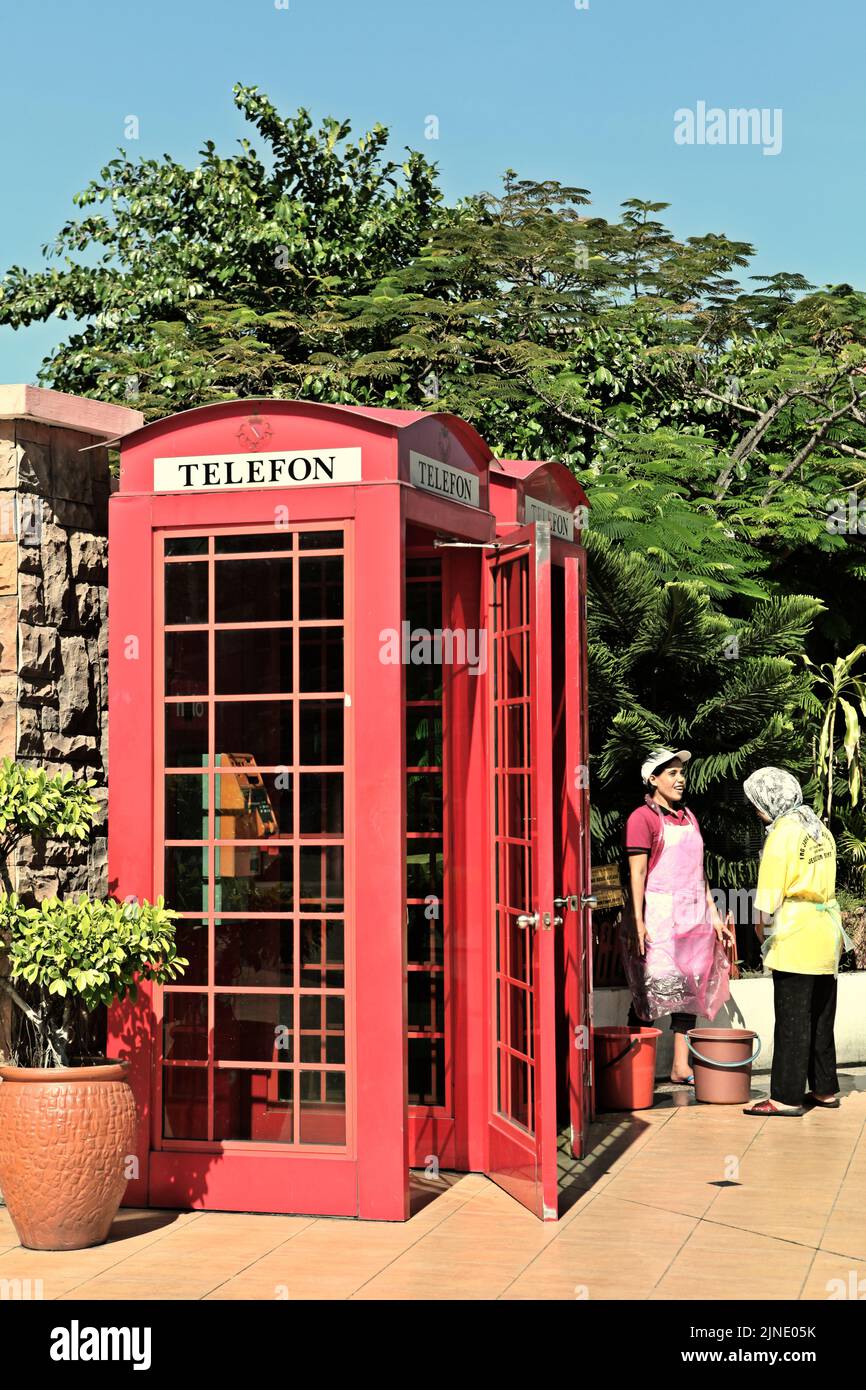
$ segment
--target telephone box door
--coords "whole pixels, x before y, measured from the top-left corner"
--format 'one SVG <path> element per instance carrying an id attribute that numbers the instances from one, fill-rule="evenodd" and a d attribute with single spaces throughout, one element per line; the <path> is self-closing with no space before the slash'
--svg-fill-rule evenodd
<path id="1" fill-rule="evenodd" d="M 554 800 L 552 730 L 551 604 L 550 528 L 539 522 L 511 534 L 506 545 L 486 557 L 492 768 L 492 906 L 488 963 L 489 1003 L 487 1022 L 489 1054 L 488 1176 L 544 1220 L 557 1218 L 557 1124 L 555 952 Z"/>
<path id="2" fill-rule="evenodd" d="M 572 1153 L 579 1158 L 585 1153 L 588 1127 L 593 1114 L 591 1032 L 591 913 L 585 902 L 591 886 L 591 857 L 589 816 L 587 667 L 586 660 L 586 555 L 583 550 L 564 559 L 562 632 L 563 666 L 562 713 L 565 756 L 562 778 L 562 890 L 556 901 L 557 913 L 562 919 L 565 999 L 568 1028 L 567 1080 Z"/>

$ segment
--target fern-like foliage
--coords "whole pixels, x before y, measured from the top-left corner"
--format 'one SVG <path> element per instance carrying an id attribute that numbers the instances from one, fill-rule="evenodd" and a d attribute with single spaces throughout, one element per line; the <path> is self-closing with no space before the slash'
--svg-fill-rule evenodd
<path id="1" fill-rule="evenodd" d="M 804 717 L 815 705 L 809 673 L 792 657 L 803 648 L 822 604 L 803 595 L 757 599 L 736 620 L 721 611 L 705 587 L 694 581 L 661 583 L 652 561 L 625 550 L 593 530 L 587 538 L 589 560 L 588 645 L 594 856 L 602 861 L 618 858 L 625 818 L 642 799 L 639 765 L 652 746 L 688 747 L 692 752 L 689 801 L 702 823 L 713 884 L 729 888 L 753 884 L 760 841 L 753 815 L 742 795 L 741 782 L 756 767 L 770 763 L 784 765 L 807 782 L 810 764 L 808 725 Z"/>

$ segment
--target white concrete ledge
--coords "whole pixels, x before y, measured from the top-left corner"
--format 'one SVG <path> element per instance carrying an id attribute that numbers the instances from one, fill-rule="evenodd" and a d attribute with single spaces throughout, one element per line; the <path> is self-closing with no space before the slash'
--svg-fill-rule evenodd
<path id="1" fill-rule="evenodd" d="M 139 411 L 115 404 L 23 384 L 0 385 L 0 419 L 28 419 L 44 424 L 64 427 L 110 440 L 120 438 L 144 425 L 144 415 Z"/>
<path id="2" fill-rule="evenodd" d="M 768 973 L 764 976 L 737 980 L 731 983 L 731 998 L 712 1022 L 700 1018 L 697 1025 L 753 1029 L 761 1037 L 762 1051 L 754 1068 L 756 1072 L 768 1071 L 772 1065 L 774 1020 L 772 977 Z M 838 976 L 838 1000 L 835 1033 L 838 1065 L 866 1064 L 866 971 L 844 972 Z M 630 991 L 625 987 L 603 988 L 593 990 L 593 1021 L 597 1026 L 626 1024 L 631 998 Z M 655 1022 L 663 1030 L 657 1053 L 657 1076 L 669 1076 L 673 1047 L 668 1015 Z"/>

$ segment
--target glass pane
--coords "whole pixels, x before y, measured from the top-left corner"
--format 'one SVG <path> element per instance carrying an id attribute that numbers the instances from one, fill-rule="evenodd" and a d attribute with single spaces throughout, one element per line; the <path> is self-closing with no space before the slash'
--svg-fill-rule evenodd
<path id="1" fill-rule="evenodd" d="M 267 622 L 292 620 L 292 558 L 282 558 L 251 560 L 227 560 L 216 563 L 216 592 L 215 621 L 222 624 L 243 621 Z"/>
<path id="2" fill-rule="evenodd" d="M 208 633 L 204 631 L 165 632 L 165 695 L 172 696 L 206 694 L 208 681 Z"/>
<path id="3" fill-rule="evenodd" d="M 409 773 L 407 777 L 407 832 L 442 832 L 442 774 L 423 773 Z"/>
<path id="4" fill-rule="evenodd" d="M 301 764 L 309 766 L 343 764 L 344 760 L 344 705 L 341 701 L 300 701 L 300 737 L 299 760 Z"/>
<path id="5" fill-rule="evenodd" d="M 410 963 L 442 964 L 443 958 L 442 903 L 434 903 L 410 904 L 407 909 L 407 956 Z"/>
<path id="6" fill-rule="evenodd" d="M 512 630 L 526 624 L 528 608 L 528 557 L 524 556 L 516 561 L 508 562 L 501 573 L 503 591 L 502 596 L 504 627 Z"/>
<path id="7" fill-rule="evenodd" d="M 413 1032 L 423 1031 L 442 1032 L 444 1027 L 443 980 L 443 973 L 419 970 L 408 971 L 408 1029 Z"/>
<path id="8" fill-rule="evenodd" d="M 183 1140 L 207 1140 L 207 1070 L 203 1067 L 163 1067 L 163 1134 L 166 1139 Z"/>
<path id="9" fill-rule="evenodd" d="M 508 984 L 507 989 L 509 1000 L 509 1043 L 514 1050 L 529 1055 L 531 1052 L 529 1026 L 529 990 Z"/>
<path id="10" fill-rule="evenodd" d="M 305 918 L 300 922 L 300 986 L 307 988 L 343 988 L 345 982 L 344 971 L 344 926 L 342 920 L 319 921 Z"/>
<path id="11" fill-rule="evenodd" d="M 292 995 L 240 994 L 217 993 L 214 997 L 215 1015 L 214 1040 L 214 1058 L 218 1060 L 289 1062 L 293 1060 L 293 999 Z"/>
<path id="12" fill-rule="evenodd" d="M 442 765 L 442 714 L 440 705 L 431 705 L 424 707 L 407 707 L 406 712 L 407 740 L 406 761 L 408 767 L 433 767 Z"/>
<path id="13" fill-rule="evenodd" d="M 436 646 L 432 640 L 419 642 L 413 639 L 409 648 L 409 661 L 406 667 L 406 700 L 411 701 L 440 701 L 442 697 L 442 668 L 441 657 Z"/>
<path id="14" fill-rule="evenodd" d="M 199 767 L 207 763 L 208 741 L 208 705 L 202 701 L 187 701 L 165 705 L 165 766 L 170 767 Z"/>
<path id="15" fill-rule="evenodd" d="M 290 921 L 276 919 L 254 920 L 233 919 L 217 920 L 215 926 L 215 984 L 225 986 L 290 987 L 294 984 L 293 971 L 293 927 Z"/>
<path id="16" fill-rule="evenodd" d="M 247 533 L 240 535 L 221 535 L 216 537 L 214 550 L 217 554 L 242 552 L 287 551 L 293 549 L 293 532 L 285 530 L 279 530 L 260 533 Z"/>
<path id="17" fill-rule="evenodd" d="M 500 773 L 502 794 L 505 799 L 505 833 L 510 838 L 523 840 L 529 838 L 531 830 L 527 817 L 527 809 L 526 796 L 528 784 L 528 778 L 522 774 L 508 774 Z"/>
<path id="18" fill-rule="evenodd" d="M 511 1100 L 509 1109 L 511 1118 L 528 1130 L 532 1129 L 530 1094 L 530 1067 L 528 1063 L 508 1054 L 508 1070 L 510 1077 Z"/>
<path id="19" fill-rule="evenodd" d="M 293 1136 L 293 1073 L 289 1070 L 220 1068 L 215 1072 L 214 1093 L 214 1138 L 221 1140 L 291 1143 Z"/>
<path id="20" fill-rule="evenodd" d="M 208 985 L 208 938 L 207 923 L 200 920 L 186 919 L 177 919 L 175 923 L 175 936 L 178 955 L 186 958 L 190 962 L 183 972 L 182 983 L 188 985 Z"/>
<path id="21" fill-rule="evenodd" d="M 208 1054 L 207 997 L 206 993 L 189 993 L 166 990 L 163 997 L 163 1055 L 168 1060 L 206 1060 Z"/>
<path id="22" fill-rule="evenodd" d="M 527 657 L 528 645 L 526 632 L 517 632 L 506 635 L 502 640 L 504 645 L 505 680 L 503 693 L 506 699 L 518 698 L 529 694 L 529 665 Z"/>
<path id="23" fill-rule="evenodd" d="M 165 838 L 171 840 L 204 840 L 208 838 L 208 786 L 206 776 L 182 775 L 167 775 L 165 779 Z"/>
<path id="24" fill-rule="evenodd" d="M 303 1071 L 300 1075 L 300 1143 L 314 1145 L 346 1145 L 346 1093 L 345 1074 L 341 1072 Z"/>
<path id="25" fill-rule="evenodd" d="M 228 847 L 220 845 L 215 847 L 215 909 L 224 912 L 291 911 L 293 904 L 293 850 L 265 847 Z"/>
<path id="26" fill-rule="evenodd" d="M 207 537 L 200 536 L 198 537 L 184 537 L 166 538 L 165 543 L 165 556 L 207 555 L 208 545 Z"/>
<path id="27" fill-rule="evenodd" d="M 285 767 L 293 763 L 293 721 L 291 701 L 265 701 L 252 701 L 216 702 L 216 760 L 228 757 L 265 766 Z"/>
<path id="28" fill-rule="evenodd" d="M 217 839 L 264 839 L 270 837 L 289 837 L 292 832 L 292 775 L 286 772 L 274 773 L 261 773 L 253 767 L 242 771 L 244 764 L 237 764 L 239 770 L 235 773 L 221 773 L 215 777 L 215 834 Z M 223 766 L 227 766 L 227 759 L 223 757 Z"/>
<path id="29" fill-rule="evenodd" d="M 300 775 L 300 834 L 313 836 L 338 835 L 343 834 L 343 773 L 305 773 Z"/>
<path id="30" fill-rule="evenodd" d="M 420 1106 L 443 1106 L 445 1102 L 444 1093 L 444 1043 L 443 1039 L 423 1038 L 409 1038 L 408 1043 L 408 1104 Z"/>
<path id="31" fill-rule="evenodd" d="M 206 562 L 165 565 L 165 622 L 167 626 L 190 623 L 201 624 L 208 622 L 208 566 Z"/>
<path id="32" fill-rule="evenodd" d="M 441 839 L 410 842 L 407 847 L 407 897 L 412 898 L 425 898 L 432 895 L 441 901 L 443 893 L 443 858 Z"/>
<path id="33" fill-rule="evenodd" d="M 299 661 L 300 667 L 298 688 L 303 691 L 338 691 L 343 689 L 343 628 L 326 628 L 301 629 L 299 633 Z"/>
<path id="34" fill-rule="evenodd" d="M 507 940 L 503 944 L 508 947 L 505 959 L 505 968 L 513 978 L 529 983 L 531 963 L 531 931 L 517 925 L 518 911 L 503 916 L 502 921 L 508 932 Z"/>
<path id="35" fill-rule="evenodd" d="M 503 711 L 505 723 L 505 766 L 512 769 L 521 769 L 526 767 L 526 748 L 524 735 L 525 725 L 528 710 L 525 704 L 505 706 Z"/>
<path id="36" fill-rule="evenodd" d="M 328 531 L 318 531 L 306 532 L 299 534 L 299 549 L 304 550 L 329 549 L 341 549 L 343 545 L 343 532 L 338 530 Z"/>
<path id="37" fill-rule="evenodd" d="M 292 629 L 288 628 L 271 629 L 244 629 L 215 632 L 215 692 L 220 694 L 290 693 L 292 689 Z"/>
<path id="38" fill-rule="evenodd" d="M 340 912 L 344 907 L 343 884 L 343 847 L 317 847 L 305 846 L 300 849 L 300 875 L 301 881 L 299 905 L 302 911 L 323 912 L 333 911 Z"/>
<path id="39" fill-rule="evenodd" d="M 208 850 L 188 847 L 165 847 L 165 881 L 164 894 L 167 906 L 181 912 L 206 912 L 208 908 Z"/>
<path id="40" fill-rule="evenodd" d="M 300 1061 L 318 1064 L 341 1064 L 345 1062 L 345 1031 L 344 1002 L 342 997 L 315 995 L 309 996 L 305 995 L 300 997 Z"/>
<path id="41" fill-rule="evenodd" d="M 299 619 L 304 620 L 339 619 L 343 618 L 343 556 L 323 556 L 319 557 L 302 558 L 299 562 Z"/>
<path id="42" fill-rule="evenodd" d="M 510 844 L 505 847 L 507 874 L 506 904 L 522 912 L 527 911 L 530 895 L 526 872 L 529 850 L 522 844 Z"/>
<path id="43" fill-rule="evenodd" d="M 420 628 L 429 633 L 442 626 L 442 608 L 441 585 L 437 582 L 407 582 L 405 590 L 406 602 L 406 616 L 412 631 Z"/>

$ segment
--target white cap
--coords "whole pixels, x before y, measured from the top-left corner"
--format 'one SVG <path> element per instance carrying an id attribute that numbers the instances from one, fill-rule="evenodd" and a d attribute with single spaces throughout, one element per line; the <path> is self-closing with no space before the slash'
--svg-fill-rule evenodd
<path id="1" fill-rule="evenodd" d="M 682 749 L 676 751 L 663 748 L 656 748 L 648 757 L 641 766 L 641 777 L 643 782 L 647 782 L 650 776 L 666 763 L 675 758 L 679 758 L 684 764 L 688 762 L 692 756 L 690 751 Z"/>

